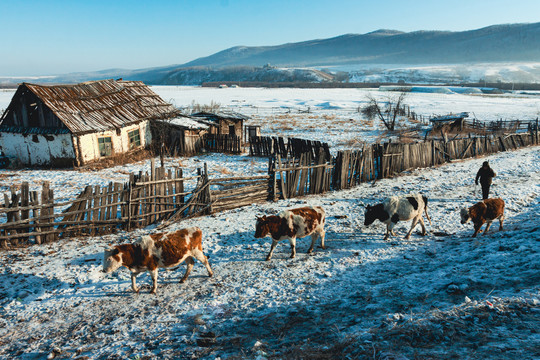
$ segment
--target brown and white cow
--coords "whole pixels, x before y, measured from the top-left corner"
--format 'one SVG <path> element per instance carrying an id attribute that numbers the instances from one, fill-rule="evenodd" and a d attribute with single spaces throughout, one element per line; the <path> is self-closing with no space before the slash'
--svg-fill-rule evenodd
<path id="1" fill-rule="evenodd" d="M 321 241 L 321 247 L 325 250 L 324 238 L 325 240 L 325 232 L 324 228 L 325 222 L 325 212 L 322 207 L 318 206 L 312 207 L 305 207 L 281 211 L 278 215 L 257 217 L 255 238 L 262 238 L 268 235 L 272 237 L 272 243 L 270 251 L 266 259 L 267 261 L 271 259 L 274 249 L 280 240 L 288 239 L 291 246 L 291 258 L 294 258 L 296 254 L 296 238 L 302 238 L 311 235 L 312 241 L 308 253 L 313 251 L 316 240 L 320 235 Z"/>
<path id="2" fill-rule="evenodd" d="M 426 235 L 426 228 L 422 217 L 424 212 L 431 225 L 431 221 L 427 212 L 427 205 L 428 201 L 427 197 L 420 194 L 411 194 L 411 195 L 399 197 L 393 196 L 386 199 L 381 203 L 372 206 L 368 205 L 366 209 L 364 225 L 369 226 L 376 220 L 383 222 L 387 227 L 386 233 L 384 239 L 385 241 L 391 235 L 395 235 L 393 229 L 399 221 L 404 221 L 413 220 L 409 231 L 404 239 L 409 239 L 412 232 L 419 222 L 422 228 L 422 235 Z"/>
<path id="3" fill-rule="evenodd" d="M 464 224 L 471 220 L 473 222 L 475 231 L 472 237 L 476 237 L 481 228 L 484 223 L 487 223 L 483 236 L 486 235 L 493 221 L 499 219 L 500 226 L 499 227 L 499 231 L 503 230 L 504 211 L 505 203 L 501 198 L 492 198 L 490 199 L 486 199 L 476 204 L 469 208 L 461 208 L 461 224 Z"/>
<path id="4" fill-rule="evenodd" d="M 197 226 L 170 233 L 160 233 L 144 236 L 133 244 L 125 244 L 117 245 L 109 249 L 104 251 L 103 272 L 110 273 L 122 266 L 127 267 L 131 272 L 132 287 L 134 291 L 138 293 L 139 289 L 136 285 L 136 277 L 142 272 L 147 271 L 151 274 L 153 285 L 151 292 L 155 294 L 157 289 L 157 280 L 158 268 L 168 268 L 177 266 L 186 260 L 187 267 L 186 271 L 180 283 L 185 282 L 189 275 L 193 267 L 195 257 L 205 265 L 210 277 L 214 274 L 206 257 L 203 253 L 202 244 L 202 231 Z"/>

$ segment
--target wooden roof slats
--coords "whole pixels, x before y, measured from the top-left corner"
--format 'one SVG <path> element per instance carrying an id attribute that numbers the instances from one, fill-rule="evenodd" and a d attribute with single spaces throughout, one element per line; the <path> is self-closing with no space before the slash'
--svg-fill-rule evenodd
<path id="1" fill-rule="evenodd" d="M 67 127 L 75 134 L 110 130 L 139 122 L 148 119 L 158 119 L 176 116 L 179 112 L 175 107 L 167 103 L 142 82 L 138 81 L 116 81 L 111 79 L 105 80 L 88 82 L 75 85 L 61 85 L 45 86 L 27 83 L 23 84 L 44 102 Z"/>

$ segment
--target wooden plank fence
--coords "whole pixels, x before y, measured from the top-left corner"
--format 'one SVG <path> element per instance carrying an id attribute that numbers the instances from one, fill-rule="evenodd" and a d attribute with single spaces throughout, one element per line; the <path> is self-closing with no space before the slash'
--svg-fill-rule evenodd
<path id="1" fill-rule="evenodd" d="M 307 153 L 301 154 L 299 158 L 287 158 L 283 159 L 278 155 L 270 160 L 269 169 L 271 176 L 271 184 L 273 200 L 286 199 L 313 194 L 320 194 L 330 190 L 333 165 L 329 164 L 323 153 L 317 158 L 312 157 L 311 153 Z"/>
<path id="2" fill-rule="evenodd" d="M 205 134 L 203 140 L 203 145 L 204 149 L 210 152 L 216 152 L 225 153 L 238 154 L 242 153 L 242 145 L 241 138 L 235 135 L 217 134 Z"/>
<path id="3" fill-rule="evenodd" d="M 332 189 L 337 190 L 349 188 L 362 182 L 391 177 L 403 172 L 418 168 L 426 168 L 436 166 L 450 161 L 488 155 L 496 152 L 513 150 L 527 146 L 538 145 L 538 137 L 535 132 L 497 136 L 473 137 L 448 141 L 440 140 L 433 140 L 415 143 L 396 143 L 374 144 L 357 151 L 339 151 L 334 160 L 334 168 L 332 180 Z"/>
<path id="4" fill-rule="evenodd" d="M 534 120 L 499 120 L 485 121 L 487 120 L 480 121 L 476 119 L 464 119 L 463 122 L 463 128 L 474 130 L 478 132 L 495 133 L 509 133 L 530 132 L 531 130 L 535 130 L 538 126 L 538 119 Z"/>
<path id="5" fill-rule="evenodd" d="M 43 182 L 40 195 L 37 191 L 29 191 L 29 183 L 22 183 L 19 189 L 12 185 L 9 194 L 4 194 L 4 204 L 0 208 L 0 247 L 6 247 L 34 243 L 39 244 L 51 242 L 60 237 L 109 234 L 122 229 L 129 230 L 160 222 L 159 229 L 185 218 L 228 210 L 260 202 L 271 200 L 285 199 L 349 188 L 364 182 L 390 177 L 411 169 L 432 167 L 450 161 L 486 155 L 496 152 L 514 150 L 522 147 L 539 144 L 536 132 L 508 135 L 422 142 L 374 144 L 355 151 L 339 151 L 334 159 L 328 156 L 324 147 L 318 147 L 318 155 L 310 151 L 300 153 L 298 157 L 283 157 L 279 154 L 269 158 L 268 174 L 256 176 L 236 177 L 209 179 L 206 163 L 195 176 L 184 177 L 182 169 L 156 168 L 152 159 L 150 173 L 131 174 L 128 183 L 111 183 L 106 186 L 87 186 L 74 200 L 66 202 L 56 202 L 49 182 Z M 194 188 L 186 192 L 186 181 L 196 181 Z"/>
<path id="6" fill-rule="evenodd" d="M 322 150 L 324 152 L 324 156 L 328 159 L 330 158 L 330 152 L 329 145 L 323 142 L 303 139 L 299 138 L 267 137 L 253 136 L 250 139 L 250 156 L 261 156 L 265 157 L 276 156 L 278 155 L 283 158 L 291 157 L 292 158 L 300 158 L 300 155 L 307 153 L 311 153 L 312 158 L 318 157 Z"/>

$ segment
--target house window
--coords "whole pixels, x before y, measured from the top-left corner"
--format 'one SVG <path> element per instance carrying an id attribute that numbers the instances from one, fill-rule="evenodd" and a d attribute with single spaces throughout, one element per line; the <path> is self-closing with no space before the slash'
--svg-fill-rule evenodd
<path id="1" fill-rule="evenodd" d="M 98 139 L 98 143 L 100 155 L 102 157 L 111 156 L 112 154 L 112 142 L 111 137 L 101 137 L 99 138 Z"/>
<path id="2" fill-rule="evenodd" d="M 139 129 L 136 129 L 128 132 L 129 142 L 129 146 L 130 150 L 141 146 L 140 135 Z"/>
<path id="3" fill-rule="evenodd" d="M 236 134 L 235 130 L 235 126 L 233 125 L 229 125 L 229 135 L 234 135 Z"/>

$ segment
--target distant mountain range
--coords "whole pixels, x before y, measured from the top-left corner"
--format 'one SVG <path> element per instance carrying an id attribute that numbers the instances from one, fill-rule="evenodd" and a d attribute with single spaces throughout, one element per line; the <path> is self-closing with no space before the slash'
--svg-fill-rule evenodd
<path id="1" fill-rule="evenodd" d="M 217 81 L 258 81 L 265 82 L 386 81 L 396 79 L 413 82 L 462 81 L 477 81 L 484 77 L 497 75 L 497 71 L 487 71 L 492 66 L 499 68 L 500 77 L 491 79 L 497 81 L 521 81 L 540 82 L 540 23 L 496 25 L 474 30 L 460 32 L 440 31 L 417 31 L 408 33 L 392 30 L 379 30 L 365 34 L 349 34 L 331 38 L 272 46 L 258 46 L 254 47 L 238 46 L 183 64 L 148 69 L 130 70 L 114 69 L 97 72 L 68 74 L 43 80 L 49 82 L 77 82 L 95 79 L 123 77 L 132 80 L 141 80 L 149 84 L 175 84 L 198 85 L 204 82 Z M 435 64 L 440 71 L 432 71 L 426 65 Z M 525 68 L 521 67 L 516 71 L 516 64 L 529 63 Z M 467 66 L 475 64 L 475 71 L 468 71 Z"/>

